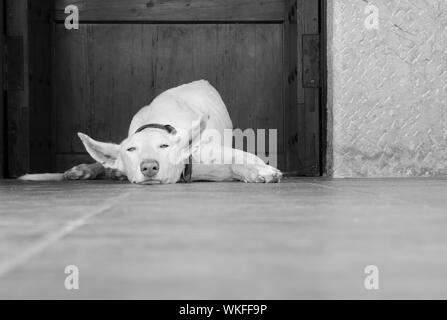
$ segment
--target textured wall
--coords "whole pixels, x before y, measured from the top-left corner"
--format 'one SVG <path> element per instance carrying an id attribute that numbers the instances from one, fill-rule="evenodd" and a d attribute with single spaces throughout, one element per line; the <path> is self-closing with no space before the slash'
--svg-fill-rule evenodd
<path id="1" fill-rule="evenodd" d="M 338 177 L 379 176 L 427 176 L 447 174 L 447 0 L 329 0 L 328 4 L 329 28 L 328 36 L 329 56 L 329 107 L 333 124 L 331 140 L 333 151 L 333 174 Z M 365 8 L 370 2 L 379 8 L 380 22 L 379 30 L 368 30 L 364 24 L 366 17 Z"/>

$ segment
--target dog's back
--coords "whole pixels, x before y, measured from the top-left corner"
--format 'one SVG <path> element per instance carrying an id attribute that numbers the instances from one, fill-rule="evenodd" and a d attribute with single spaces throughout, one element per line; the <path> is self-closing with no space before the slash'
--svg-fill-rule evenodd
<path id="1" fill-rule="evenodd" d="M 214 87 L 204 80 L 200 80 L 171 89 L 159 95 L 150 105 L 143 108 L 135 115 L 130 126 L 129 135 L 132 135 L 137 129 L 146 124 L 150 123 L 169 124 L 175 128 L 186 130 L 190 129 L 192 123 L 207 114 L 209 118 L 207 125 L 207 129 L 213 129 L 218 131 L 223 134 L 224 129 L 233 129 L 233 125 L 226 107 L 220 95 Z"/>

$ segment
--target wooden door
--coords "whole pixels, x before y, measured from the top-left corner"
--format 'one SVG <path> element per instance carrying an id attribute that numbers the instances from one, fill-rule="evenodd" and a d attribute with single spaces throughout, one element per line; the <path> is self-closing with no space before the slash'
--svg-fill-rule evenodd
<path id="1" fill-rule="evenodd" d="M 324 118 L 322 113 L 325 92 L 323 89 L 325 85 L 323 77 L 324 73 L 324 61 L 325 43 L 320 41 L 325 32 L 325 28 L 321 23 L 321 18 L 325 5 L 325 1 L 311 0 L 287 0 L 284 25 L 285 35 L 285 87 L 286 105 L 284 126 L 285 130 L 286 170 L 295 173 L 300 176 L 319 176 L 326 171 L 322 167 L 322 161 L 325 155 L 324 145 L 326 137 L 322 133 L 326 124 L 321 122 Z"/>
<path id="2" fill-rule="evenodd" d="M 6 169 L 6 141 L 5 118 L 6 112 L 5 114 L 4 93 L 5 95 L 4 89 L 3 76 L 0 76 L 0 178 L 4 178 L 7 174 Z M 0 48 L 4 48 L 5 39 L 4 20 L 4 2 L 0 0 Z M 0 53 L 0 75 L 4 75 L 4 56 Z"/>
<path id="3" fill-rule="evenodd" d="M 13 80 L 19 80 L 19 85 L 6 86 L 6 105 L 0 113 L 0 126 L 5 125 L 0 143 L 0 162 L 5 164 L 2 171 L 13 177 L 28 172 L 61 171 L 79 163 L 91 162 L 75 132 L 82 131 L 97 139 L 118 142 L 125 138 L 132 116 L 143 106 L 148 104 L 160 93 L 169 88 L 198 79 L 207 79 L 221 94 L 228 108 L 236 128 L 278 129 L 278 166 L 284 171 L 306 176 L 319 176 L 321 167 L 322 142 L 320 118 L 324 116 L 320 109 L 322 94 L 320 76 L 320 23 L 319 0 L 58 0 L 6 0 L 6 33 L 14 45 L 21 44 L 23 64 L 7 68 Z M 67 30 L 64 25 L 67 5 L 77 5 L 80 16 L 80 29 Z"/>
<path id="4" fill-rule="evenodd" d="M 53 109 L 55 161 L 56 169 L 61 170 L 88 159 L 75 132 L 82 131 L 100 140 L 119 142 L 126 137 L 132 116 L 143 106 L 148 104 L 160 93 L 170 88 L 196 80 L 206 79 L 220 92 L 228 108 L 236 128 L 247 128 L 278 129 L 278 158 L 280 167 L 284 167 L 284 133 L 283 54 L 283 30 L 284 0 L 270 0 L 266 1 L 248 0 L 140 1 L 114 1 L 112 6 L 109 0 L 64 1 L 56 0 L 56 16 L 54 62 L 54 98 Z M 79 6 L 81 23 L 79 30 L 68 30 L 64 28 L 65 6 L 73 3 Z"/>
<path id="5" fill-rule="evenodd" d="M 0 24 L 4 29 L 2 33 L 3 51 L 1 58 L 0 68 L 2 68 L 2 98 L 0 104 L 0 169 L 3 165 L 0 175 L 13 178 L 28 172 L 45 172 L 51 169 L 51 100 L 51 6 L 52 0 L 7 0 L 1 2 L 4 13 L 5 22 Z"/>

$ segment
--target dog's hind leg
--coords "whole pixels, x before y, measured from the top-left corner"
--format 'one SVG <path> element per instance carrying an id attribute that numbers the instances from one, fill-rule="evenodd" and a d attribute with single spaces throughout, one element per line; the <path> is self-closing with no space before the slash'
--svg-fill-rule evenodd
<path id="1" fill-rule="evenodd" d="M 106 175 L 106 169 L 99 163 L 95 163 L 93 164 L 83 164 L 76 166 L 69 170 L 64 173 L 64 180 L 93 180 L 98 179 Z"/>

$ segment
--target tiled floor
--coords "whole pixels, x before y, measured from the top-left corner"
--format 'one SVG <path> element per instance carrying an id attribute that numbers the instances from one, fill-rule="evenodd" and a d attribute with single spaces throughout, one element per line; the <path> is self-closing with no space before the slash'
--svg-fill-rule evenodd
<path id="1" fill-rule="evenodd" d="M 374 298 L 447 298 L 447 179 L 356 180 L 290 179 L 281 184 L 265 185 L 248 185 L 240 183 L 200 183 L 163 186 L 137 186 L 113 182 L 25 183 L 14 181 L 0 181 L 0 298 L 46 298 L 79 299 L 83 298 L 222 299 Z M 375 264 L 379 269 L 380 290 L 369 291 L 364 288 L 364 267 Z M 66 265 L 77 265 L 80 273 L 80 290 L 68 292 L 64 286 Z"/>

